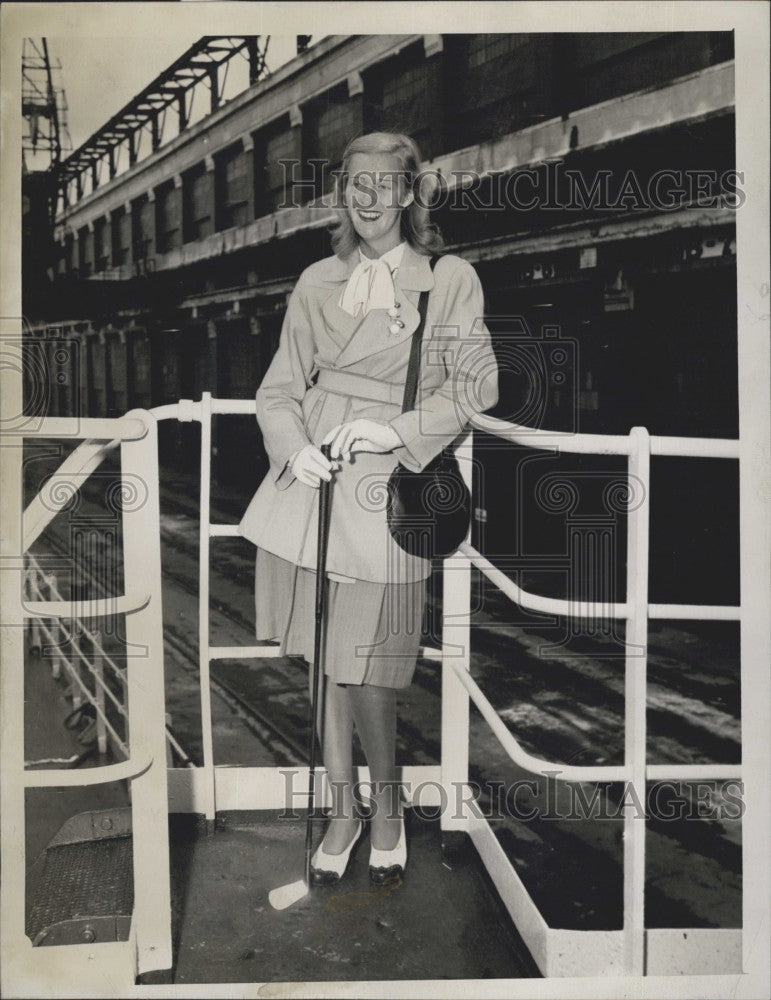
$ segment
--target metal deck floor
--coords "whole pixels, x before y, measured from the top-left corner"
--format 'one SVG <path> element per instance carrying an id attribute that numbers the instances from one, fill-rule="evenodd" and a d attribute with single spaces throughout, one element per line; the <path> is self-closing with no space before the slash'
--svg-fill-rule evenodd
<path id="1" fill-rule="evenodd" d="M 228 813 L 218 820 L 218 830 L 209 838 L 181 828 L 185 819 L 175 816 L 172 846 L 172 892 L 174 919 L 175 983 L 520 978 L 540 975 L 471 848 L 466 859 L 448 864 L 441 855 L 439 824 L 408 814 L 408 861 L 404 883 L 396 887 L 372 888 L 368 878 L 369 841 L 366 834 L 343 882 L 334 887 L 318 887 L 288 910 L 274 911 L 267 900 L 269 890 L 302 876 L 305 820 L 279 819 L 277 813 Z M 320 820 L 314 843 L 324 828 Z"/>

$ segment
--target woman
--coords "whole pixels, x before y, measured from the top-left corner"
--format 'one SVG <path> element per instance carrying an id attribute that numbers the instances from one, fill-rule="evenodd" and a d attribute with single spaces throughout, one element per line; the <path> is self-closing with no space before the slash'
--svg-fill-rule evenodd
<path id="1" fill-rule="evenodd" d="M 257 393 L 257 415 L 271 467 L 242 520 L 240 532 L 257 545 L 256 612 L 258 638 L 281 638 L 282 653 L 312 656 L 319 481 L 334 478 L 327 562 L 328 584 L 322 753 L 332 791 L 332 817 L 312 861 L 313 881 L 324 885 L 340 880 L 363 830 L 354 795 L 352 741 L 354 724 L 366 755 L 372 786 L 370 877 L 375 884 L 404 873 L 407 855 L 403 819 L 400 814 L 395 756 L 396 690 L 411 683 L 419 647 L 429 561 L 405 554 L 391 539 L 386 522 L 385 483 L 398 462 L 418 472 L 461 432 L 471 416 L 497 402 L 497 368 L 483 321 L 483 291 L 474 269 L 460 257 L 445 255 L 431 269 L 429 257 L 443 245 L 418 194 L 420 154 L 414 142 L 405 135 L 378 132 L 358 137 L 348 145 L 335 186 L 335 205 L 340 211 L 332 232 L 333 254 L 302 272 L 289 301 L 279 347 Z M 419 323 L 418 302 L 422 290 L 430 290 L 422 351 L 418 401 L 413 411 L 401 412 L 412 334 Z M 331 442 L 330 462 L 319 449 Z"/>

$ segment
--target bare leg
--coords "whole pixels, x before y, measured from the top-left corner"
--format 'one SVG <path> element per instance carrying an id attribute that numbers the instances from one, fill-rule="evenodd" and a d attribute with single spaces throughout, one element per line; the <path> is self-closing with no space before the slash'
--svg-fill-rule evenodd
<path id="1" fill-rule="evenodd" d="M 323 731 L 318 734 L 323 740 L 323 755 L 332 794 L 332 809 L 330 822 L 323 840 L 323 850 L 329 854 L 339 854 L 347 847 L 356 829 L 356 820 L 354 807 L 352 753 L 353 722 L 347 686 L 337 684 L 325 677 L 324 714 Z"/>
<path id="2" fill-rule="evenodd" d="M 400 829 L 399 795 L 395 759 L 396 718 L 396 690 L 391 688 L 365 684 L 361 685 L 350 685 L 348 689 L 353 717 L 367 760 L 374 789 L 371 843 L 378 850 L 391 850 L 397 845 Z"/>

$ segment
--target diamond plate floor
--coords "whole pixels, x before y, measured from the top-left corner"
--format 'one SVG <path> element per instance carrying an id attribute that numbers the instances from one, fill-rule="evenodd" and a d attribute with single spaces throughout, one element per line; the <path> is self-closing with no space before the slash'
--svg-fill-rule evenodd
<path id="1" fill-rule="evenodd" d="M 132 845 L 131 836 L 63 845 L 49 849 L 37 859 L 28 874 L 26 932 L 33 942 L 40 931 L 60 921 L 83 917 L 114 916 L 131 916 L 133 908 Z"/>

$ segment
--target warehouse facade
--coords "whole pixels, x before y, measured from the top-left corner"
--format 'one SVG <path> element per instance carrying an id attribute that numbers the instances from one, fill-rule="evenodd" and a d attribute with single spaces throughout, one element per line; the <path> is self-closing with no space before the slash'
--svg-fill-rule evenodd
<path id="1" fill-rule="evenodd" d="M 501 368 L 501 397 L 496 416 L 557 429 L 621 433 L 638 424 L 657 434 L 737 435 L 735 213 L 743 200 L 734 158 L 733 46 L 731 33 L 690 33 L 401 35 L 327 37 L 191 126 L 182 121 L 179 133 L 101 184 L 93 165 L 71 175 L 56 222 L 56 255 L 45 283 L 24 305 L 34 336 L 73 341 L 73 368 L 55 390 L 54 411 L 109 416 L 211 392 L 220 397 L 251 397 L 277 346 L 286 301 L 302 268 L 330 252 L 326 226 L 333 214 L 325 199 L 348 140 L 367 130 L 388 129 L 409 133 L 421 145 L 425 169 L 438 180 L 436 215 L 449 251 L 466 257 L 478 269 Z M 267 468 L 256 426 L 246 419 L 238 428 L 215 429 L 215 476 L 247 491 Z M 199 461 L 191 428 L 164 429 L 162 461 L 193 470 Z M 561 339 L 563 351 L 544 351 L 549 338 Z"/>

